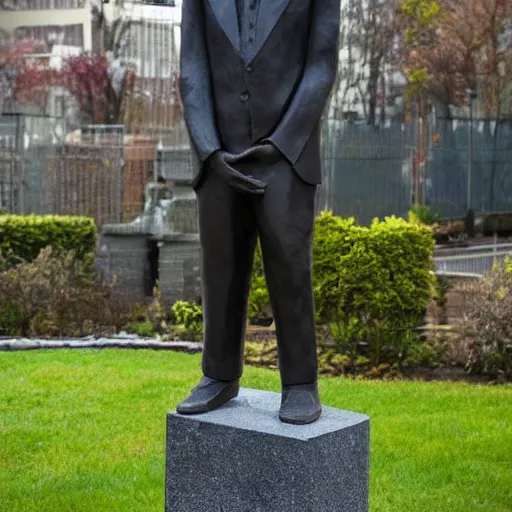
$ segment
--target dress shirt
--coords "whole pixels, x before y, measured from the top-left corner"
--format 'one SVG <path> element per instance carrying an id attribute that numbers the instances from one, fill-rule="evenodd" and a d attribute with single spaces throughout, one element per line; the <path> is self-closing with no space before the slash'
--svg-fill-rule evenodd
<path id="1" fill-rule="evenodd" d="M 258 17 L 260 2 L 259 0 L 235 0 L 236 4 L 239 24 L 240 37 L 242 57 L 246 58 L 255 42 L 256 36 L 257 21 Z"/>

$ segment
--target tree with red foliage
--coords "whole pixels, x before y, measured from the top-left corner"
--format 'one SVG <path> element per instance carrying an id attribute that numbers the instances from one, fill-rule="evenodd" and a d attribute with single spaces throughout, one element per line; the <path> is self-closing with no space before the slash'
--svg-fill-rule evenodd
<path id="1" fill-rule="evenodd" d="M 59 85 L 59 75 L 57 71 L 48 66 L 48 58 L 44 58 L 38 59 L 25 57 L 23 64 L 19 69 L 17 74 L 13 97 L 15 101 L 21 104 L 30 105 L 45 109 L 48 103 L 48 96 L 51 87 Z"/>
<path id="2" fill-rule="evenodd" d="M 60 87 L 67 91 L 75 103 L 79 111 L 82 122 L 98 124 L 122 124 L 125 112 L 126 103 L 133 90 L 135 81 L 135 74 L 132 68 L 113 68 L 103 54 L 99 55 L 84 53 L 80 55 L 66 58 L 60 70 L 50 68 L 48 64 L 40 60 L 28 61 L 20 68 L 16 78 L 15 97 L 17 101 L 43 106 L 46 102 L 49 89 L 53 87 Z"/>
<path id="3" fill-rule="evenodd" d="M 27 55 L 37 51 L 37 47 L 35 43 L 31 41 L 11 41 L 6 34 L 0 45 L 0 107 L 7 100 L 18 100 L 19 91 L 18 88 L 20 77 L 28 68 Z"/>
<path id="4" fill-rule="evenodd" d="M 60 84 L 69 92 L 76 102 L 82 115 L 90 122 L 98 124 L 122 124 L 125 114 L 126 102 L 133 91 L 135 80 L 135 73 L 131 67 L 123 68 L 113 68 L 105 55 L 83 54 L 76 57 L 71 57 L 65 60 L 59 75 Z"/>

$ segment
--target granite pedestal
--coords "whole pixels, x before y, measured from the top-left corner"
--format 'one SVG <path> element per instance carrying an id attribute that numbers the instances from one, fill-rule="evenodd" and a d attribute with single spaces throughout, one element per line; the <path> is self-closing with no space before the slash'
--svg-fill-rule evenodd
<path id="1" fill-rule="evenodd" d="M 166 489 L 166 512 L 368 512 L 369 434 L 369 417 L 324 406 L 321 418 L 311 425 L 299 426 L 280 423 L 278 416 L 281 394 L 242 388 L 238 397 L 216 411 L 201 415 L 187 416 L 170 413 L 167 420 Z"/>

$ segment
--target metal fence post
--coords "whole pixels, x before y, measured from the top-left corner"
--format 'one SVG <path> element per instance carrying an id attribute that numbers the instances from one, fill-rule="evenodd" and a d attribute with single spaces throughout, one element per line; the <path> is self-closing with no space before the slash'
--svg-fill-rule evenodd
<path id="1" fill-rule="evenodd" d="M 473 115 L 474 100 L 477 96 L 476 90 L 470 89 L 468 92 L 469 100 L 470 120 L 469 124 L 468 157 L 468 167 L 467 190 L 467 211 L 471 210 L 471 191 L 472 184 L 473 150 L 473 121 L 474 113 Z"/>

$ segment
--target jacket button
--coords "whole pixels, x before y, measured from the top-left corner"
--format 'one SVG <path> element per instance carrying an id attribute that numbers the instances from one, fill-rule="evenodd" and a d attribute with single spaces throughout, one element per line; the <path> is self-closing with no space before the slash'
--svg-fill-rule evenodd
<path id="1" fill-rule="evenodd" d="M 240 96 L 241 101 L 248 101 L 250 96 L 248 91 L 244 91 Z"/>
<path id="2" fill-rule="evenodd" d="M 252 73 L 253 69 L 252 66 L 248 65 L 246 68 L 246 72 L 248 73 Z"/>

